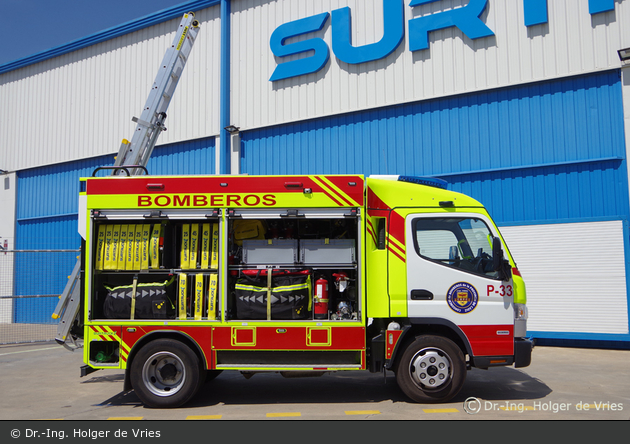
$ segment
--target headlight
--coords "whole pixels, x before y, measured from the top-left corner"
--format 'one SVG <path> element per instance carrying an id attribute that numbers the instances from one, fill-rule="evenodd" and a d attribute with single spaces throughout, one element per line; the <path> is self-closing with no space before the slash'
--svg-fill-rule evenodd
<path id="1" fill-rule="evenodd" d="M 515 320 L 527 320 L 528 316 L 528 310 L 526 305 L 524 304 L 515 303 L 514 306 L 514 314 Z"/>

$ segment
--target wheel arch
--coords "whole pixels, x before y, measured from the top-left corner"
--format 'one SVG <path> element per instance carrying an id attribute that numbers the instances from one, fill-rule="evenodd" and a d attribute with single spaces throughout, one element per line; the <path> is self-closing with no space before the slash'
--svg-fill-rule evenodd
<path id="1" fill-rule="evenodd" d="M 127 359 L 124 378 L 124 391 L 128 391 L 132 390 L 130 378 L 130 370 L 132 366 L 132 363 L 138 352 L 140 350 L 147 344 L 155 340 L 162 339 L 173 339 L 181 342 L 189 347 L 197 356 L 205 372 L 207 369 L 207 363 L 205 355 L 197 342 L 193 340 L 190 336 L 183 332 L 170 330 L 156 330 L 145 335 L 136 342 L 130 351 Z"/>
<path id="2" fill-rule="evenodd" d="M 407 346 L 414 341 L 416 337 L 423 335 L 435 335 L 447 338 L 454 342 L 460 349 L 465 356 L 473 357 L 472 348 L 468 339 L 462 330 L 455 324 L 451 321 L 441 318 L 423 317 L 421 318 L 408 318 L 405 322 L 401 322 L 403 325 L 403 331 L 393 352 L 390 360 L 386 368 L 390 369 L 394 369 Z"/>

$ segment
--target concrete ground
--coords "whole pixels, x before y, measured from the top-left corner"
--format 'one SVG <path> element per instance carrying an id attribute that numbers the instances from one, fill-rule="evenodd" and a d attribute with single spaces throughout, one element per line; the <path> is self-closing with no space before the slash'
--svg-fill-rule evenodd
<path id="1" fill-rule="evenodd" d="M 284 378 L 276 373 L 258 374 L 247 380 L 237 372 L 224 372 L 212 382 L 207 383 L 193 400 L 182 408 L 166 410 L 144 408 L 133 392 L 123 393 L 123 370 L 101 370 L 80 379 L 79 368 L 82 364 L 82 351 L 70 352 L 55 343 L 0 347 L 1 390 L 4 402 L 0 403 L 0 420 L 30 420 L 53 419 L 76 420 L 136 419 L 160 421 L 201 419 L 216 420 L 275 420 L 279 419 L 306 420 L 493 420 L 630 420 L 630 350 L 612 350 L 546 347 L 539 346 L 534 349 L 531 367 L 520 369 L 508 367 L 469 371 L 465 385 L 459 395 L 450 402 L 438 405 L 418 404 L 409 401 L 398 388 L 391 372 L 386 376 L 364 372 L 338 372 L 315 378 Z"/>

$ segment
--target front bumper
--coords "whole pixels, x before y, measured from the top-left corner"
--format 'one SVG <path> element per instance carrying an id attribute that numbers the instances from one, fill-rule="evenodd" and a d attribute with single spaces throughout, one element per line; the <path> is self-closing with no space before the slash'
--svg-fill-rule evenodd
<path id="1" fill-rule="evenodd" d="M 514 354 L 506 356 L 472 356 L 472 366 L 477 368 L 486 369 L 493 367 L 512 365 L 516 368 L 525 367 L 529 366 L 531 362 L 531 357 L 533 346 L 533 341 L 525 338 L 514 338 Z"/>

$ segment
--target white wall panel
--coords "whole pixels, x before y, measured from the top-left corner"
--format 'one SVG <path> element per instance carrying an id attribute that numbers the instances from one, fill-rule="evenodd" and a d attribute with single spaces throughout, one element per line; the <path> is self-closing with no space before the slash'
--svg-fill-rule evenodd
<path id="1" fill-rule="evenodd" d="M 166 50 L 171 44 L 182 17 L 144 29 L 67 54 L 0 75 L 0 169 L 15 170 L 117 152 L 122 138 L 132 138 L 135 125 L 130 118 L 139 116 Z M 201 28 L 190 57 L 169 108 L 166 124 L 168 130 L 160 136 L 159 144 L 163 144 L 215 135 L 219 132 L 219 98 L 220 32 L 219 7 L 211 7 L 196 13 L 196 17 L 201 23 Z"/>
<path id="2" fill-rule="evenodd" d="M 628 333 L 628 306 L 626 286 L 623 228 L 621 221 L 501 227 L 501 231 L 525 281 L 527 291 L 529 316 L 528 331 L 553 332 Z"/>
<path id="3" fill-rule="evenodd" d="M 2 208 L 2 217 L 0 217 L 0 251 L 6 247 L 7 250 L 15 250 L 15 226 L 16 204 L 16 180 L 17 178 L 15 173 L 9 173 L 7 174 L 0 174 L 0 208 Z M 0 253 L 0 296 L 13 296 L 14 282 L 13 272 L 14 266 L 14 254 Z M 13 323 L 13 299 L 0 299 L 0 324 Z"/>
<path id="4" fill-rule="evenodd" d="M 444 0 L 410 8 L 405 0 L 405 37 L 399 47 L 385 59 L 356 65 L 349 65 L 338 60 L 331 51 L 331 58 L 323 69 L 315 73 L 271 83 L 269 79 L 277 63 L 294 59 L 286 58 L 276 60 L 269 47 L 270 34 L 281 24 L 347 6 L 351 7 L 352 23 L 352 43 L 356 46 L 379 41 L 383 33 L 382 0 L 315 0 L 306 2 L 293 0 L 235 0 L 232 5 L 232 122 L 243 129 L 253 128 L 334 114 L 566 76 L 616 68 L 621 65 L 616 50 L 630 46 L 630 2 L 624 0 L 615 2 L 616 10 L 591 16 L 588 11 L 588 0 L 552 0 L 548 2 L 548 23 L 529 27 L 524 26 L 523 0 L 490 0 L 481 18 L 496 36 L 471 40 L 455 27 L 429 33 L 430 46 L 428 50 L 409 52 L 408 19 L 467 5 L 469 0 Z M 294 38 L 291 42 L 316 37 L 322 37 L 331 49 L 331 27 L 329 18 L 322 31 Z"/>

